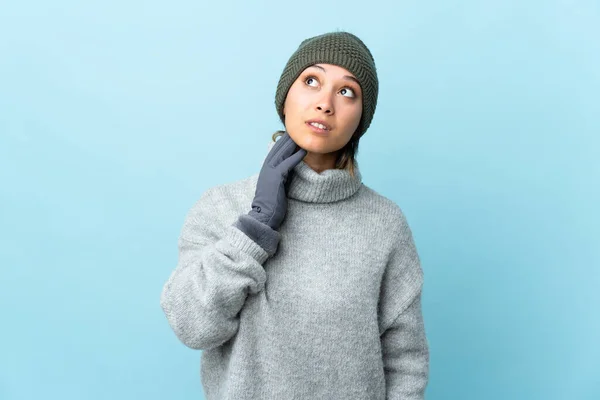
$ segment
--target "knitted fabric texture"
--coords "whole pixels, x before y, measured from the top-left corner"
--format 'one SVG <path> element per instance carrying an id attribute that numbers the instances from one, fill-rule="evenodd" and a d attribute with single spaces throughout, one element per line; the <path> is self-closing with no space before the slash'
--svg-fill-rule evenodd
<path id="1" fill-rule="evenodd" d="M 319 174 L 302 161 L 294 169 L 289 188 L 287 214 L 279 230 L 281 240 L 276 253 L 271 255 L 233 224 L 250 209 L 259 173 L 241 180 L 212 187 L 205 191 L 188 212 L 180 234 L 178 263 L 163 287 L 160 303 L 169 324 L 179 340 L 189 348 L 202 350 L 200 374 L 206 400 L 362 399 L 377 400 L 400 399 L 423 400 L 428 379 L 429 354 L 421 306 L 421 295 L 424 277 L 410 228 L 398 205 L 361 183 L 360 173 L 354 178 L 346 170 L 326 170 Z"/>
<path id="2" fill-rule="evenodd" d="M 285 125 L 285 118 L 283 114 L 283 108 L 289 89 L 304 69 L 312 65 L 320 63 L 331 64 L 345 68 L 355 76 L 360 84 L 363 96 L 363 107 L 361 119 L 355 135 L 359 138 L 364 134 L 370 125 L 376 108 L 378 93 L 378 80 L 375 63 L 371 52 L 357 36 L 347 32 L 331 32 L 305 39 L 301 44 L 288 61 L 280 77 L 276 91 L 275 104 L 280 119 Z"/>

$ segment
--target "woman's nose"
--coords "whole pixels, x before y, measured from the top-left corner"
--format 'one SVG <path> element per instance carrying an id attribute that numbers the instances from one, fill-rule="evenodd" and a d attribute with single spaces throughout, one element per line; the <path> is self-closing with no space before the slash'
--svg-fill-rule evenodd
<path id="1" fill-rule="evenodd" d="M 317 101 L 316 108 L 318 111 L 322 111 L 326 113 L 327 114 L 333 114 L 334 110 L 333 105 L 333 101 L 332 96 L 336 95 L 328 91 L 323 91 L 325 92 L 322 92 L 320 97 Z"/>
<path id="2" fill-rule="evenodd" d="M 333 109 L 333 104 L 330 98 L 329 97 L 325 97 L 318 102 L 316 108 L 318 111 L 322 111 L 328 114 L 332 114 L 334 110 Z"/>
<path id="3" fill-rule="evenodd" d="M 323 109 L 325 113 L 331 114 L 331 107 L 320 105 L 316 107 L 319 111 L 323 111 Z"/>

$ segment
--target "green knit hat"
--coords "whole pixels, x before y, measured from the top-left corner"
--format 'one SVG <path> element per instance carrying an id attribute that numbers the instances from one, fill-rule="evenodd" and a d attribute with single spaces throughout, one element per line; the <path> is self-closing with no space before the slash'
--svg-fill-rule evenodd
<path id="1" fill-rule="evenodd" d="M 282 73 L 276 90 L 275 103 L 277 111 L 281 120 L 285 125 L 283 110 L 284 103 L 288 92 L 291 86 L 306 67 L 319 63 L 333 64 L 344 68 L 351 72 L 359 81 L 363 96 L 363 107 L 361 119 L 356 133 L 359 138 L 364 134 L 370 125 L 375 111 L 378 94 L 378 81 L 375 63 L 372 54 L 363 42 L 356 36 L 347 32 L 331 32 L 309 38 L 304 40 L 290 58 Z"/>

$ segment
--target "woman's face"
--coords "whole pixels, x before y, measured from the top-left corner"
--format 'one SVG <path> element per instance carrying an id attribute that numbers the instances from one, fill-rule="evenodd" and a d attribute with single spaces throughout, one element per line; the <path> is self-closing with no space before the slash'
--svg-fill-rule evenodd
<path id="1" fill-rule="evenodd" d="M 323 154 L 336 152 L 347 144 L 356 130 L 360 121 L 362 113 L 362 90 L 355 77 L 347 70 L 339 66 L 328 64 L 316 64 L 305 69 L 291 86 L 285 101 L 283 111 L 286 129 L 293 141 L 308 152 Z M 321 120 L 328 128 L 325 134 L 317 134 L 309 124 L 309 120 Z"/>

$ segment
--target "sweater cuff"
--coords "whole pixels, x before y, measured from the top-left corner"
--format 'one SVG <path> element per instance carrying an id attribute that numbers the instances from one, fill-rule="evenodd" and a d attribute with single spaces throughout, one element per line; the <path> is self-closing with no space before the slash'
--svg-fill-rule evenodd
<path id="1" fill-rule="evenodd" d="M 233 225 L 256 243 L 268 253 L 269 257 L 272 257 L 276 252 L 281 238 L 281 234 L 267 225 L 246 214 L 241 214 Z"/>

